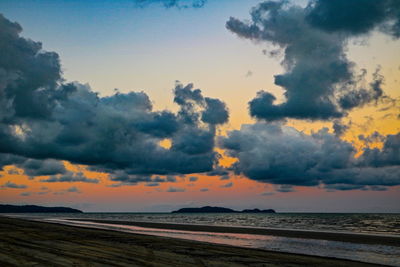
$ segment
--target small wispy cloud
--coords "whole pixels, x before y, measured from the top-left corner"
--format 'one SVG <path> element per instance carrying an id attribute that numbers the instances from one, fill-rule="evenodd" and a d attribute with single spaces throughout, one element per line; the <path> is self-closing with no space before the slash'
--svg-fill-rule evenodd
<path id="1" fill-rule="evenodd" d="M 28 187 L 27 185 L 20 184 L 16 184 L 10 181 L 9 181 L 1 186 L 1 187 L 4 188 L 20 189 L 24 189 Z"/>

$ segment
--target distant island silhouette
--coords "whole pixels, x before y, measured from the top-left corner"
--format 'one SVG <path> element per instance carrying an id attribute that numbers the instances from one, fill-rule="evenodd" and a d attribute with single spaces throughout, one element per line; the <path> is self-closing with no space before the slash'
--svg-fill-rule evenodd
<path id="1" fill-rule="evenodd" d="M 182 208 L 178 210 L 174 211 L 171 212 L 174 213 L 276 213 L 274 209 L 269 209 L 261 210 L 256 208 L 254 209 L 245 209 L 241 211 L 237 211 L 229 208 L 221 207 L 203 206 L 205 207 L 195 208 Z"/>
<path id="2" fill-rule="evenodd" d="M 47 207 L 32 205 L 24 205 L 20 206 L 16 205 L 8 205 L 0 204 L 0 213 L 84 213 L 81 211 L 76 209 L 65 207 Z"/>

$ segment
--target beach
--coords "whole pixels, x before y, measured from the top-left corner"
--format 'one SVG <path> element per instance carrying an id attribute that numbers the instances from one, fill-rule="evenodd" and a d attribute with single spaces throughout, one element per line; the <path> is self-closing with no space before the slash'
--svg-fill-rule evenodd
<path id="1" fill-rule="evenodd" d="M 108 230 L 85 228 L 54 223 L 31 221 L 21 219 L 0 217 L 0 266 L 7 266 L 88 266 L 305 266 L 375 266 L 370 264 L 353 261 L 270 251 L 237 247 L 155 236 L 127 233 Z"/>

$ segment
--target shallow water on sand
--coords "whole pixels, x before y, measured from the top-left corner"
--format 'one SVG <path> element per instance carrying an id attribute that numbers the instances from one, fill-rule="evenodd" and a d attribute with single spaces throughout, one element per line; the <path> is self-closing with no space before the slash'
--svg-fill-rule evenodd
<path id="1" fill-rule="evenodd" d="M 372 245 L 333 241 L 283 237 L 260 235 L 223 233 L 201 232 L 147 228 L 134 226 L 109 224 L 98 223 L 82 221 L 73 221 L 58 219 L 48 219 L 51 221 L 71 225 L 75 225 L 128 232 L 133 233 L 152 235 L 192 240 L 212 243 L 229 245 L 252 248 L 263 249 L 274 251 L 294 253 L 318 256 L 339 258 L 393 266 L 400 266 L 400 247 L 387 246 L 383 245 Z"/>

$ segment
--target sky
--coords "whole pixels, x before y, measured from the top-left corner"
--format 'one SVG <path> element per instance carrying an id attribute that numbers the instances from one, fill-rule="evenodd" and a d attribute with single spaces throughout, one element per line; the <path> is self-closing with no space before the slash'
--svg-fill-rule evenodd
<path id="1" fill-rule="evenodd" d="M 248 0 L 222 1 L 104 0 L 97 1 L 59 0 L 14 1 L 2 0 L 0 7 L 0 202 L 14 204 L 63 205 L 90 211 L 141 211 L 158 212 L 209 205 L 233 208 L 273 208 L 279 212 L 400 212 L 400 50 L 400 7 L 396 0 L 356 0 L 270 1 Z"/>

